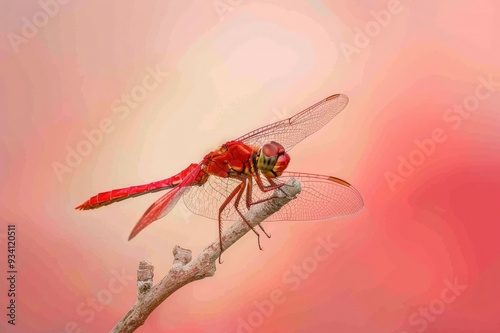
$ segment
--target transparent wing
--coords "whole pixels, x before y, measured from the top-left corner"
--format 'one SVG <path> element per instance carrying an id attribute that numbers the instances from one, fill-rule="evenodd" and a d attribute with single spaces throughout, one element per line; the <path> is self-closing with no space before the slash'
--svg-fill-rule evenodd
<path id="1" fill-rule="evenodd" d="M 350 215 L 360 211 L 364 205 L 362 197 L 352 185 L 338 178 L 314 174 L 291 172 L 286 172 L 278 179 L 273 179 L 277 183 L 286 183 L 290 178 L 294 178 L 300 182 L 302 188 L 300 194 L 294 199 L 281 208 L 278 212 L 270 216 L 266 221 L 307 221 L 328 219 Z M 239 180 L 211 176 L 203 186 L 191 186 L 183 196 L 186 205 L 193 213 L 213 219 L 218 219 L 219 208 L 235 188 L 240 184 Z M 253 202 L 272 197 L 273 191 L 265 193 L 260 190 L 252 179 L 251 201 Z M 223 212 L 222 217 L 223 221 L 233 221 L 240 218 L 235 209 L 233 199 Z M 247 193 L 245 189 L 238 207 L 243 214 L 247 213 L 246 200 Z M 268 185 L 264 179 L 264 183 Z"/>
<path id="2" fill-rule="evenodd" d="M 186 190 L 183 196 L 184 203 L 189 210 L 195 214 L 203 216 L 212 219 L 218 219 L 219 208 L 241 182 L 241 181 L 230 178 L 223 178 L 215 176 L 210 176 L 202 186 L 192 186 Z M 228 221 L 238 220 L 238 215 L 234 207 L 234 199 L 226 208 L 221 215 L 223 220 Z"/>
<path id="3" fill-rule="evenodd" d="M 234 141 L 240 141 L 251 146 L 258 147 L 271 141 L 275 141 L 281 144 L 288 151 L 299 142 L 324 126 L 346 107 L 349 101 L 347 96 L 342 94 L 337 94 L 328 97 L 293 116 L 287 119 L 262 127 L 247 134 Z"/>
<path id="4" fill-rule="evenodd" d="M 329 219 L 348 216 L 357 213 L 363 208 L 364 204 L 361 194 L 351 185 L 347 182 L 341 179 L 334 177 L 313 174 L 292 172 L 286 172 L 279 178 L 281 182 L 286 183 L 290 178 L 294 178 L 300 182 L 302 187 L 301 191 L 297 197 L 285 205 L 276 213 L 270 216 L 265 222 L 276 221 L 308 221 Z"/>

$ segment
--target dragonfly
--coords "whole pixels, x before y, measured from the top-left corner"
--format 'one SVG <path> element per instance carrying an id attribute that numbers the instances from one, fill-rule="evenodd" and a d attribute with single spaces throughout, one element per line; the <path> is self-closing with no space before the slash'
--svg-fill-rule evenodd
<path id="1" fill-rule="evenodd" d="M 192 164 L 174 176 L 147 184 L 122 188 L 99 193 L 75 208 L 78 210 L 88 210 L 98 208 L 133 197 L 163 190 L 170 190 L 150 206 L 135 225 L 129 237 L 129 241 L 153 222 L 167 215 L 182 197 L 187 208 L 193 213 L 218 221 L 220 254 L 223 252 L 222 236 L 223 222 L 241 219 L 257 236 L 260 250 L 260 235 L 244 216 L 253 205 L 271 200 L 275 197 L 274 192 L 284 186 L 290 186 L 285 183 L 292 178 L 301 183 L 301 190 L 297 197 L 286 204 L 264 221 L 311 221 L 337 218 L 355 214 L 363 208 L 364 203 L 361 194 L 348 182 L 337 177 L 308 173 L 286 171 L 291 159 L 289 151 L 298 143 L 323 127 L 345 108 L 349 100 L 345 94 L 334 94 L 322 100 L 289 118 L 264 126 L 238 138 L 227 142 L 215 150 L 205 155 L 201 162 Z M 260 229 L 267 237 L 271 237 L 259 223 Z"/>

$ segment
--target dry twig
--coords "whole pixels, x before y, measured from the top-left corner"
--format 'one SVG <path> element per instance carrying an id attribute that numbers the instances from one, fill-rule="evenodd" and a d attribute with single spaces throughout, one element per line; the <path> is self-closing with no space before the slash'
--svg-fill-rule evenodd
<path id="1" fill-rule="evenodd" d="M 153 264 L 141 260 L 138 271 L 138 298 L 135 304 L 110 332 L 115 333 L 126 333 L 133 332 L 144 323 L 148 316 L 167 298 L 173 293 L 188 283 L 215 275 L 216 268 L 215 262 L 220 255 L 219 240 L 217 239 L 207 247 L 192 261 L 191 251 L 176 245 L 173 250 L 174 258 L 173 265 L 169 272 L 157 285 L 153 286 Z M 275 191 L 276 198 L 266 202 L 252 206 L 245 217 L 254 228 L 261 222 L 274 213 L 291 200 L 300 192 L 300 183 L 291 178 L 286 185 Z M 222 234 L 224 252 L 251 229 L 240 219 L 230 227 Z"/>

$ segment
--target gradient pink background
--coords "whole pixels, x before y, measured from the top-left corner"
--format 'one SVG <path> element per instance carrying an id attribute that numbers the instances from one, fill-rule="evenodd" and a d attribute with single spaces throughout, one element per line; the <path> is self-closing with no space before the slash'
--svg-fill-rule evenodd
<path id="1" fill-rule="evenodd" d="M 285 223 L 266 225 L 273 238 L 263 240 L 264 252 L 258 250 L 255 237 L 249 234 L 227 252 L 214 277 L 185 286 L 161 305 L 137 332 L 236 332 L 240 318 L 246 319 L 273 290 L 283 290 L 286 298 L 254 332 L 418 332 L 408 321 L 414 312 L 438 299 L 446 281 L 456 279 L 468 288 L 426 327 L 426 332 L 499 332 L 500 275 L 498 211 L 500 200 L 500 85 L 456 131 L 443 118 L 444 112 L 474 93 L 480 75 L 500 78 L 500 5 L 494 1 L 401 1 L 402 10 L 367 46 L 347 59 L 340 50 L 342 43 L 354 44 L 355 29 L 373 20 L 370 11 L 387 9 L 387 1 L 233 1 L 234 8 L 220 20 L 212 1 L 72 1 L 60 7 L 60 12 L 14 53 L 6 34 L 20 32 L 25 18 L 41 10 L 37 1 L 0 3 L 1 20 L 0 69 L 2 167 L 0 308 L 5 309 L 7 284 L 4 277 L 6 224 L 16 223 L 18 232 L 18 303 L 16 328 L 8 325 L 2 311 L 0 326 L 2 332 L 64 332 L 68 322 L 76 322 L 81 332 L 108 332 L 137 299 L 133 280 L 93 317 L 79 315 L 76 309 L 110 284 L 113 269 L 134 276 L 139 260 L 146 258 L 155 264 L 155 283 L 168 272 L 172 259 L 171 250 L 176 243 L 197 252 L 218 236 L 215 221 L 187 214 L 181 206 L 128 243 L 127 236 L 139 217 L 161 192 L 85 213 L 72 208 L 100 191 L 153 181 L 173 175 L 221 143 L 285 116 L 289 116 L 331 94 L 346 93 L 351 103 L 334 121 L 292 150 L 291 170 L 329 174 L 346 179 L 361 191 L 367 207 L 355 217 L 316 223 Z M 448 137 L 406 180 L 391 190 L 383 174 L 397 171 L 400 155 L 407 158 L 416 148 L 414 141 L 429 138 L 436 127 L 442 128 Z M 106 116 L 111 118 L 115 129 L 60 181 L 52 168 L 54 162 L 64 163 L 67 146 L 74 148 L 85 138 L 81 131 L 95 129 Z M 169 75 L 123 120 L 112 112 L 111 102 L 141 83 L 147 68 L 159 66 Z M 283 274 L 312 255 L 319 237 L 329 237 L 340 246 L 294 291 L 282 278 Z"/>

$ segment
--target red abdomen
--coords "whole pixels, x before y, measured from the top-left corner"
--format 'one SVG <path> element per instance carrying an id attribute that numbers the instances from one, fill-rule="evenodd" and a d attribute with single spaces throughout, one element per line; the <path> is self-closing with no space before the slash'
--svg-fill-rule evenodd
<path id="1" fill-rule="evenodd" d="M 99 193 L 75 208 L 79 210 L 85 210 L 94 209 L 111 204 L 112 203 L 124 200 L 128 198 L 139 196 L 144 194 L 172 188 L 178 185 L 198 164 L 191 164 L 190 166 L 176 175 L 163 180 L 154 182 L 147 184 L 112 190 L 110 191 Z"/>

